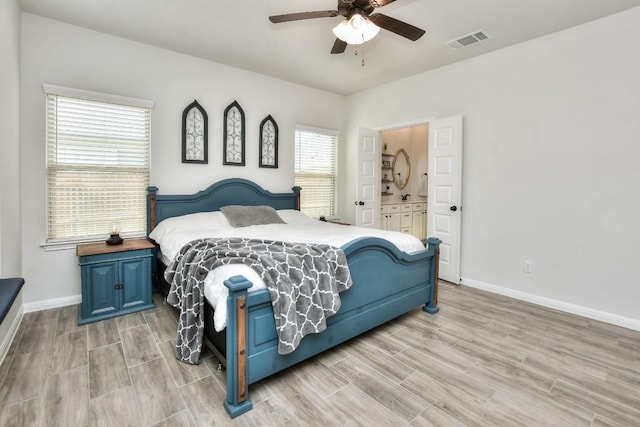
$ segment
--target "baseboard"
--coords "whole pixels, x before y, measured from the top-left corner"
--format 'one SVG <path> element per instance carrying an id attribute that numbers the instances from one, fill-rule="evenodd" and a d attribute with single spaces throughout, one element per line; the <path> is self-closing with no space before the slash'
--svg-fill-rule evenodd
<path id="1" fill-rule="evenodd" d="M 34 302 L 32 303 L 28 303 L 23 305 L 25 313 L 40 311 L 48 309 L 62 307 L 81 303 L 82 299 L 82 295 L 75 295 L 73 296 L 65 297 Z"/>
<path id="2" fill-rule="evenodd" d="M 592 319 L 634 330 L 640 331 L 640 319 L 636 319 L 617 315 L 569 303 L 519 291 L 467 278 L 462 278 L 461 284 L 471 287 L 506 296 L 550 308 Z"/>
<path id="3" fill-rule="evenodd" d="M 5 319 L 6 321 L 12 315 L 12 311 L 17 310 L 17 311 L 10 326 L 6 330 L 6 334 L 4 338 L 0 344 L 0 365 L 2 364 L 17 332 L 19 326 L 22 320 L 24 312 L 23 311 L 23 307 L 21 303 L 21 298 L 20 294 L 14 303 L 14 305 L 17 301 L 16 307 L 11 309 Z M 4 325 L 3 328 L 4 331 Z"/>

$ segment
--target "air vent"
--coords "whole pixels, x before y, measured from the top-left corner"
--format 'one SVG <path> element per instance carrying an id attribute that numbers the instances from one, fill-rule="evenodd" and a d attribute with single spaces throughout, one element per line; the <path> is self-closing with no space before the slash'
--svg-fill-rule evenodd
<path id="1" fill-rule="evenodd" d="M 488 34 L 483 30 L 478 30 L 478 31 L 471 33 L 450 41 L 446 44 L 452 49 L 458 49 L 472 45 L 490 38 Z"/>

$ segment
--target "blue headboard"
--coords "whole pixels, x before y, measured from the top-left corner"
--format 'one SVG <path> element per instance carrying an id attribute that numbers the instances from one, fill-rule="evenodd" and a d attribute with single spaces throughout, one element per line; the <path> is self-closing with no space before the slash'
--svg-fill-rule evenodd
<path id="1" fill-rule="evenodd" d="M 147 233 L 151 232 L 156 225 L 164 219 L 194 213 L 216 211 L 227 205 L 245 205 L 249 206 L 264 205 L 271 206 L 276 209 L 300 209 L 300 187 L 293 187 L 291 193 L 271 193 L 253 182 L 245 179 L 237 178 L 231 178 L 217 182 L 206 189 L 191 195 L 157 195 L 158 188 L 150 185 L 147 190 Z"/>

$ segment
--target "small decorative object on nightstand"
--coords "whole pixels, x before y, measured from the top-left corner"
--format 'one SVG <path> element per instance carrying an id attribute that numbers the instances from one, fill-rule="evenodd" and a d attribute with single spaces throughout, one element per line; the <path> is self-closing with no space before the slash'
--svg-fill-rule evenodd
<path id="1" fill-rule="evenodd" d="M 110 237 L 106 240 L 106 244 L 109 245 L 118 245 L 123 243 L 123 239 L 119 236 L 120 229 L 118 225 L 117 224 L 113 224 L 110 231 Z"/>
<path id="2" fill-rule="evenodd" d="M 151 270 L 155 247 L 152 243 L 144 239 L 126 240 L 120 245 L 109 245 L 104 242 L 100 243 L 77 245 L 77 252 L 81 273 L 82 301 L 78 315 L 78 324 L 84 324 L 156 307 L 152 301 Z"/>

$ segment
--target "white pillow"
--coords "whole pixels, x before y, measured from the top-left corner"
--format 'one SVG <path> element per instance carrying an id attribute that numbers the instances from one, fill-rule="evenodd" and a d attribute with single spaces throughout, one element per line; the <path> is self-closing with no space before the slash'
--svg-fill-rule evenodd
<path id="1" fill-rule="evenodd" d="M 277 210 L 278 215 L 288 224 L 297 224 L 302 225 L 310 223 L 316 223 L 319 221 L 316 219 L 314 219 L 297 210 L 291 209 L 287 209 L 285 210 Z"/>
<path id="2" fill-rule="evenodd" d="M 156 242 L 163 239 L 166 234 L 175 231 L 204 231 L 217 230 L 227 228 L 231 228 L 231 224 L 220 211 L 213 212 L 203 212 L 168 218 L 160 222 L 148 236 Z"/>

